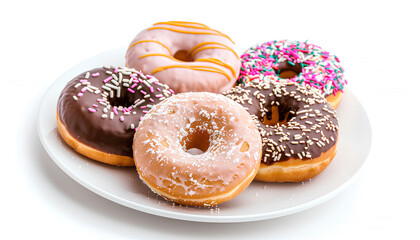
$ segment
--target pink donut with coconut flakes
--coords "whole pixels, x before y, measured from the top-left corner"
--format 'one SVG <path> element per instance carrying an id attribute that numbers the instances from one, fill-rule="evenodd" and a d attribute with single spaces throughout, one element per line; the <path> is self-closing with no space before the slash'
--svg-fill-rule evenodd
<path id="1" fill-rule="evenodd" d="M 199 23 L 191 22 L 170 21 L 156 23 L 151 27 L 140 32 L 132 41 L 126 52 L 126 66 L 130 68 L 134 68 L 148 74 L 153 75 L 163 83 L 168 84 L 176 93 L 185 92 L 207 92 L 220 93 L 229 89 L 234 85 L 239 74 L 240 60 L 234 49 L 234 42 L 226 35 L 205 25 Z"/>

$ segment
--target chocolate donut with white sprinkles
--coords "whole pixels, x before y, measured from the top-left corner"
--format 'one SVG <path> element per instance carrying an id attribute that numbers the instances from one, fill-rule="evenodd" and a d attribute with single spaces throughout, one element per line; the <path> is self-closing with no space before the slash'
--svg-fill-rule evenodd
<path id="1" fill-rule="evenodd" d="M 106 66 L 87 71 L 77 76 L 66 84 L 59 97 L 57 107 L 57 118 L 58 130 L 66 143 L 81 154 L 97 161 L 118 166 L 134 166 L 132 146 L 133 138 L 136 128 L 144 115 L 156 104 L 168 97 L 172 96 L 174 92 L 166 85 L 161 83 L 155 78 L 133 69 Z"/>
<path id="2" fill-rule="evenodd" d="M 297 83 L 286 80 L 278 79 L 269 80 L 257 79 L 242 86 L 237 86 L 223 94 L 228 97 L 243 105 L 254 118 L 254 121 L 257 125 L 263 141 L 263 151 L 260 168 L 255 180 L 269 182 L 298 182 L 307 180 L 316 176 L 324 170 L 335 156 L 338 137 L 338 121 L 336 112 L 318 90 L 308 85 L 302 86 Z"/>

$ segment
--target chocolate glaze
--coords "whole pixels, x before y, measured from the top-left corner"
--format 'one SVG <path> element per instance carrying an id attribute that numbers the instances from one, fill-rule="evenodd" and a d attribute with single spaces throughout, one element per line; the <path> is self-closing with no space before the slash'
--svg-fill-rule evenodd
<path id="1" fill-rule="evenodd" d="M 156 78 L 144 75 L 140 72 L 133 69 L 109 67 L 91 69 L 93 70 L 82 73 L 66 84 L 58 99 L 57 112 L 60 120 L 64 125 L 68 132 L 78 141 L 100 151 L 112 154 L 131 157 L 133 156 L 132 147 L 133 137 L 140 120 L 153 105 L 172 95 L 172 91 L 168 86 L 158 82 Z M 112 84 L 115 88 L 108 88 Z M 119 93 L 116 89 L 120 88 Z M 84 94 L 81 96 L 77 94 Z"/>
<path id="2" fill-rule="evenodd" d="M 296 83 L 285 80 L 267 80 L 261 81 L 257 80 L 247 84 L 243 87 L 238 86 L 224 93 L 224 95 L 242 104 L 254 118 L 263 140 L 263 152 L 262 163 L 269 165 L 279 161 L 286 161 L 291 158 L 299 158 L 303 160 L 312 159 L 318 157 L 336 144 L 338 137 L 338 122 L 335 111 L 321 94 L 320 92 L 308 86 L 301 86 Z M 273 105 L 278 107 L 279 123 L 287 117 L 284 124 L 278 123 L 276 125 L 266 125 L 262 123 L 265 118 L 270 120 L 273 115 Z"/>

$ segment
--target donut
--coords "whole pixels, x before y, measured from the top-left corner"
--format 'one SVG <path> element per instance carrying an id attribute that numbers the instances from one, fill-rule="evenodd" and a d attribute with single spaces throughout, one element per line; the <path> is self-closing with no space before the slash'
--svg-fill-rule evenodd
<path id="1" fill-rule="evenodd" d="M 249 111 L 255 122 L 262 138 L 263 148 L 260 168 L 255 180 L 266 182 L 300 182 L 313 178 L 324 170 L 335 156 L 338 137 L 338 123 L 336 112 L 324 98 L 319 91 L 308 85 L 302 86 L 297 83 L 283 79 L 256 79 L 242 86 L 236 86 L 223 94 L 241 104 Z"/>
<path id="2" fill-rule="evenodd" d="M 175 95 L 156 105 L 152 110 L 148 112 L 140 123 L 134 138 L 133 150 L 135 164 L 140 177 L 152 190 L 166 199 L 182 205 L 205 206 L 213 206 L 229 200 L 236 196 L 249 185 L 258 171 L 261 155 L 261 139 L 258 131 L 250 115 L 242 106 L 220 94 L 204 92 L 190 92 Z M 195 153 L 189 151 L 195 148 Z"/>
<path id="3" fill-rule="evenodd" d="M 319 46 L 305 42 L 285 40 L 279 41 L 271 41 L 251 47 L 241 56 L 242 63 L 239 76 L 238 81 L 241 84 L 257 79 L 273 79 L 280 78 L 289 80 L 304 85 L 309 85 L 320 90 L 330 104 L 336 109 L 341 101 L 344 85 L 348 84 L 344 77 L 344 71 L 338 57 L 324 50 Z"/>
<path id="4" fill-rule="evenodd" d="M 85 156 L 103 163 L 118 166 L 134 166 L 132 147 L 133 138 L 137 125 L 142 118 L 151 108 L 155 104 L 172 95 L 173 91 L 167 86 L 157 81 L 157 79 L 133 69 L 104 66 L 103 68 L 96 68 L 82 73 L 67 83 L 59 96 L 56 115 L 58 130 L 65 142 L 76 151 Z"/>
<path id="5" fill-rule="evenodd" d="M 157 77 L 160 81 L 168 85 L 177 93 L 194 91 L 198 92 L 202 91 L 220 93 L 232 87 L 236 82 L 239 72 L 240 62 L 238 54 L 234 50 L 234 42 L 226 35 L 205 25 L 199 23 L 191 22 L 170 21 L 168 22 L 160 22 L 142 31 L 133 39 L 128 48 L 126 54 L 126 66 L 140 70 L 147 74 L 152 74 Z"/>

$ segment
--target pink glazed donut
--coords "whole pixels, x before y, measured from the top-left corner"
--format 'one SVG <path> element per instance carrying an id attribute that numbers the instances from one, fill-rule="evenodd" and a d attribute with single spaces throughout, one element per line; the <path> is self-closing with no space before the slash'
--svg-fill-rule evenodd
<path id="1" fill-rule="evenodd" d="M 147 113 L 140 123 L 133 140 L 133 151 L 135 162 L 140 178 L 155 192 L 165 198 L 182 205 L 206 206 L 213 206 L 232 199 L 245 189 L 251 183 L 258 171 L 261 159 L 262 140 L 255 124 L 246 109 L 234 101 L 220 94 L 205 92 L 189 92 L 175 95 L 156 105 Z M 202 154 L 190 154 L 191 149 L 200 149 Z"/>
<path id="2" fill-rule="evenodd" d="M 169 21 L 171 22 L 160 22 L 155 24 L 151 27 L 142 31 L 134 38 L 126 52 L 126 66 L 140 70 L 146 74 L 152 74 L 162 82 L 168 85 L 177 93 L 190 91 L 197 92 L 202 91 L 220 93 L 229 89 L 234 85 L 239 74 L 240 62 L 239 57 L 233 48 L 235 43 L 226 35 L 203 24 L 191 22 Z"/>

